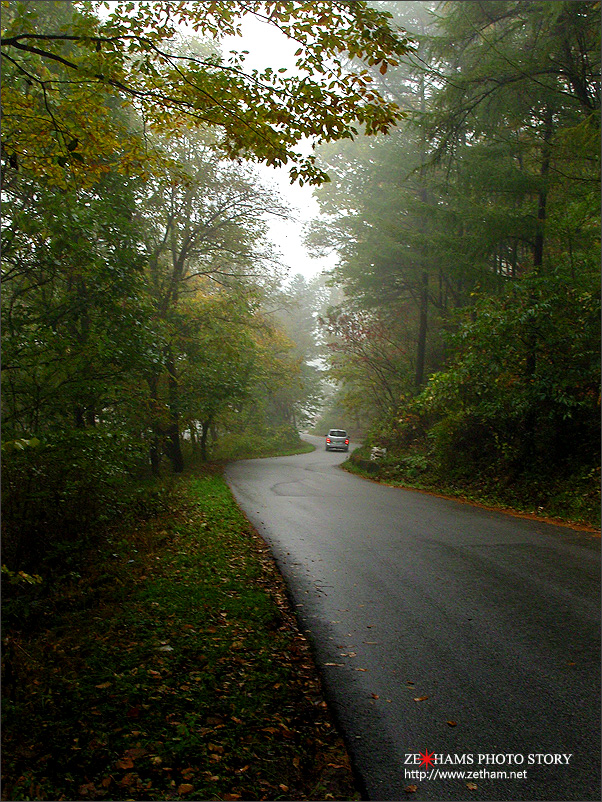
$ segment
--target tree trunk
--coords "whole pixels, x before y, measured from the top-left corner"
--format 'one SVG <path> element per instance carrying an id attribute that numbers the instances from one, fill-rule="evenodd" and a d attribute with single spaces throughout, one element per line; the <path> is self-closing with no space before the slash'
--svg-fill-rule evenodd
<path id="1" fill-rule="evenodd" d="M 207 443 L 207 439 L 210 429 L 211 423 L 211 419 L 201 423 L 201 436 L 200 441 L 201 453 L 203 461 L 208 461 Z"/>
<path id="2" fill-rule="evenodd" d="M 152 476 L 159 476 L 160 472 L 160 442 L 157 435 L 153 435 L 149 450 L 149 454 Z"/>
<path id="3" fill-rule="evenodd" d="M 196 455 L 198 451 L 198 443 L 196 423 L 191 423 L 189 427 L 191 445 L 192 453 Z"/>
<path id="4" fill-rule="evenodd" d="M 419 308 L 419 323 L 418 332 L 417 355 L 415 382 L 416 389 L 420 388 L 424 381 L 424 374 L 426 355 L 426 349 L 428 325 L 428 274 L 425 270 L 421 276 Z"/>
<path id="5" fill-rule="evenodd" d="M 168 401 L 170 413 L 170 423 L 166 432 L 168 455 L 171 461 L 174 473 L 181 473 L 184 468 L 184 462 L 181 447 L 179 425 L 179 389 L 172 349 L 168 346 L 166 357 L 166 368 L 168 372 Z"/>
<path id="6" fill-rule="evenodd" d="M 544 121 L 545 125 L 541 152 L 540 185 L 538 195 L 537 228 L 533 251 L 533 266 L 534 272 L 539 273 L 543 265 L 544 249 L 545 225 L 547 212 L 548 183 L 551 160 L 551 142 L 553 134 L 553 119 L 551 110 L 547 108 Z"/>
<path id="7" fill-rule="evenodd" d="M 74 409 L 74 416 L 75 428 L 80 429 L 85 429 L 85 411 L 83 407 L 78 404 Z"/>
<path id="8" fill-rule="evenodd" d="M 153 432 L 149 449 L 149 457 L 153 476 L 159 476 L 160 472 L 161 450 L 160 429 L 154 422 L 152 425 Z M 153 405 L 158 406 L 158 376 L 154 375 L 148 379 L 150 400 Z"/>
<path id="9" fill-rule="evenodd" d="M 537 229 L 533 247 L 533 272 L 536 276 L 541 274 L 544 260 L 545 226 L 547 214 L 548 181 L 551 158 L 551 151 L 550 144 L 553 133 L 553 123 L 551 110 L 547 109 L 545 117 L 545 127 L 542 146 L 542 159 L 540 171 L 540 187 L 538 192 Z M 528 384 L 532 384 L 535 378 L 537 362 L 538 336 L 534 320 L 531 316 L 527 324 L 526 343 L 525 376 Z M 524 424 L 525 428 L 524 445 L 524 460 L 532 457 L 536 448 L 535 436 L 536 432 L 536 411 L 533 401 L 526 412 Z M 535 308 L 538 300 L 536 292 L 532 287 L 529 299 L 530 308 Z"/>
<path id="10" fill-rule="evenodd" d="M 427 246 L 425 242 L 421 249 L 422 271 L 419 282 L 419 316 L 415 386 L 418 391 L 424 382 L 428 323 L 428 292 L 429 276 L 425 266 L 427 262 Z M 419 196 L 424 208 L 428 203 L 428 192 L 426 180 L 427 144 L 425 136 L 423 131 L 421 142 L 421 158 Z M 421 113 L 425 113 L 426 107 L 424 74 L 420 78 L 420 107 Z M 424 215 L 421 224 L 423 234 L 427 234 L 428 221 Z"/>

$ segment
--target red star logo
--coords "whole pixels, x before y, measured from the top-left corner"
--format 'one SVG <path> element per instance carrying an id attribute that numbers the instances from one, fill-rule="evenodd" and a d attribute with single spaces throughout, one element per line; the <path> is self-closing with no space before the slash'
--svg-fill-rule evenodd
<path id="1" fill-rule="evenodd" d="M 420 762 L 421 766 L 422 764 L 425 768 L 435 764 L 435 753 L 431 753 L 429 754 L 428 750 L 425 750 L 425 753 L 419 753 L 421 758 Z"/>

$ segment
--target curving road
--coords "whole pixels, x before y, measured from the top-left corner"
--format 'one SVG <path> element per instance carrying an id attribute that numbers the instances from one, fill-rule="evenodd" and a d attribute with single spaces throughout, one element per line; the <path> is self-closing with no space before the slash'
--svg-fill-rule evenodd
<path id="1" fill-rule="evenodd" d="M 305 437 L 318 447 L 312 454 L 230 463 L 225 475 L 241 507 L 270 546 L 289 587 L 302 625 L 312 642 L 326 686 L 368 800 L 600 800 L 599 539 L 595 534 L 523 519 L 424 494 L 380 485 L 349 474 L 338 466 L 348 455 L 324 451 L 322 438 Z"/>

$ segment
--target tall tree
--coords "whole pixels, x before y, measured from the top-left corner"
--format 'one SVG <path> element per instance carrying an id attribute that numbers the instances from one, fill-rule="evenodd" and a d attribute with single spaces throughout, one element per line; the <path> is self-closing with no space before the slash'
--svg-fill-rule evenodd
<path id="1" fill-rule="evenodd" d="M 479 258 L 489 272 L 514 281 L 529 273 L 535 278 L 565 270 L 572 246 L 552 219 L 574 219 L 571 208 L 576 201 L 582 224 L 586 229 L 598 213 L 590 203 L 599 186 L 599 170 L 600 58 L 600 31 L 596 3 L 519 3 L 510 1 L 491 4 L 472 2 L 450 4 L 440 21 L 440 33 L 433 43 L 433 52 L 443 59 L 441 69 L 445 85 L 434 101 L 431 132 L 439 158 L 448 158 L 451 168 L 451 203 L 457 213 L 472 204 L 471 232 Z M 532 323 L 526 328 L 527 346 L 524 370 L 527 383 L 536 382 L 540 356 L 545 347 L 541 331 L 534 322 L 547 287 L 534 281 L 531 285 Z M 534 442 L 536 409 L 532 406 L 525 416 L 526 453 Z M 458 238 L 451 236 L 452 247 L 458 250 Z"/>
<path id="2" fill-rule="evenodd" d="M 306 424 L 314 420 L 323 398 L 323 367 L 322 362 L 323 346 L 318 318 L 326 297 L 324 285 L 324 277 L 319 275 L 311 279 L 307 279 L 298 273 L 285 287 L 277 299 L 280 305 L 275 316 L 280 322 L 286 333 L 294 344 L 293 357 L 297 359 L 300 367 L 300 391 L 292 404 L 293 410 L 292 417 L 295 425 Z"/>
<path id="3" fill-rule="evenodd" d="M 125 399 L 130 378 L 152 362 L 152 327 L 148 322 L 150 307 L 142 280 L 143 261 L 139 249 L 140 231 L 134 220 L 135 200 L 134 185 L 120 176 L 106 176 L 92 189 L 67 192 L 43 186 L 19 176 L 4 184 L 4 228 L 2 233 L 4 434 L 22 435 L 50 428 L 94 426 L 100 416 Z"/>
<path id="4" fill-rule="evenodd" d="M 429 397 L 437 400 L 442 445 L 456 429 L 465 438 L 478 417 L 494 427 L 501 442 L 521 443 L 519 462 L 536 453 L 543 462 L 551 455 L 550 420 L 559 428 L 554 442 L 584 442 L 576 430 L 593 432 L 592 403 L 597 376 L 591 354 L 596 351 L 592 312 L 598 296 L 599 246 L 594 233 L 599 227 L 599 36 L 598 3 L 453 2 L 437 6 L 434 26 L 419 35 L 425 75 L 416 74 L 414 64 L 396 89 L 395 79 L 403 75 L 405 64 L 384 75 L 388 91 L 419 111 L 423 129 L 406 127 L 399 137 L 323 149 L 325 161 L 333 173 L 333 184 L 319 190 L 330 221 L 311 235 L 317 245 L 334 243 L 342 258 L 334 276 L 347 289 L 346 310 L 371 310 L 374 317 L 393 312 L 395 292 L 411 294 L 413 265 L 427 265 L 428 308 L 437 310 L 442 326 L 453 331 L 462 319 L 457 337 L 426 363 L 430 368 L 443 367 L 442 356 L 452 357 L 454 369 L 431 381 L 418 403 L 429 409 Z M 574 326 L 582 333 L 583 360 L 568 346 L 560 352 L 560 329 L 572 330 L 560 309 L 573 309 Z M 417 267 L 414 286 L 416 314 L 423 311 L 418 290 L 422 272 Z M 495 338 L 486 335 L 488 325 L 511 340 L 494 348 Z M 428 322 L 433 346 L 433 317 L 429 313 Z M 503 362 L 504 380 L 493 367 Z M 404 418 L 405 401 L 396 418 Z"/>
<path id="5" fill-rule="evenodd" d="M 201 288 L 205 293 L 208 285 L 231 287 L 258 285 L 265 280 L 270 255 L 261 241 L 269 215 L 285 215 L 285 209 L 273 194 L 261 188 L 246 168 L 220 161 L 197 133 L 182 131 L 177 138 L 165 142 L 165 150 L 173 160 L 172 168 L 165 166 L 163 175 L 146 183 L 139 208 L 146 235 L 146 250 L 150 291 L 153 297 L 158 318 L 165 323 L 166 337 L 162 367 L 149 374 L 150 393 L 160 408 L 163 371 L 166 377 L 166 401 L 170 423 L 158 425 L 152 455 L 153 466 L 157 471 L 161 439 L 165 442 L 174 470 L 179 472 L 184 468 L 180 439 L 180 397 L 179 389 L 181 370 L 178 349 L 181 304 Z"/>
<path id="6" fill-rule="evenodd" d="M 350 299 L 346 302 L 360 306 L 364 315 L 370 309 L 374 314 L 374 332 L 386 317 L 389 322 L 403 318 L 405 325 L 393 325 L 397 332 L 406 334 L 403 351 L 413 354 L 405 361 L 404 372 L 412 371 L 414 388 L 421 388 L 427 371 L 436 367 L 436 336 L 429 354 L 428 332 L 433 335 L 437 328 L 436 313 L 447 300 L 447 284 L 454 285 L 453 278 L 435 257 L 433 245 L 432 209 L 438 200 L 438 190 L 433 175 L 426 170 L 429 148 L 421 121 L 424 116 L 428 99 L 432 93 L 432 77 L 422 61 L 426 53 L 425 41 L 430 19 L 429 14 L 432 3 L 390 3 L 395 19 L 409 31 L 417 43 L 415 50 L 402 59 L 402 63 L 382 74 L 376 68 L 371 71 L 371 83 L 382 93 L 393 98 L 406 112 L 407 118 L 397 132 L 389 137 L 379 137 L 374 142 L 335 143 L 321 148 L 319 153 L 333 180 L 333 184 L 322 187 L 317 194 L 322 210 L 329 217 L 316 225 L 309 241 L 316 247 L 331 247 L 334 242 L 342 259 L 334 272 Z"/>

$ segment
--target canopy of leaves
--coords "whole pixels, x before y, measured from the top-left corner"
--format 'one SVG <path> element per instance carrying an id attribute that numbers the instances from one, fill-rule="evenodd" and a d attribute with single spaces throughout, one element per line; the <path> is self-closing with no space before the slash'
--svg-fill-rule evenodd
<path id="1" fill-rule="evenodd" d="M 174 131 L 185 125 L 211 130 L 215 145 L 225 156 L 250 158 L 276 167 L 289 164 L 291 179 L 319 183 L 327 179 L 312 155 L 303 156 L 297 147 L 303 138 L 318 142 L 354 137 L 360 129 L 368 134 L 387 132 L 401 117 L 399 106 L 375 90 L 366 66 L 375 65 L 383 72 L 409 49 L 408 40 L 390 25 L 390 15 L 373 9 L 364 2 L 285 2 L 281 1 L 221 2 L 86 3 L 7 2 L 2 16 L 3 86 L 3 143 L 5 159 L 62 181 L 61 168 L 68 167 L 78 175 L 95 175 L 117 164 L 124 170 L 139 169 L 146 155 L 143 132 L 150 128 Z M 245 69 L 245 51 L 220 55 L 215 46 L 223 37 L 240 35 L 242 19 L 248 14 L 263 20 L 298 45 L 296 69 Z M 138 138 L 122 146 L 122 124 L 107 115 L 107 108 L 134 108 L 145 124 Z M 174 47 L 182 25 L 212 44 L 186 52 Z M 99 16 L 102 5 L 110 11 Z M 351 59 L 352 70 L 343 59 Z"/>

